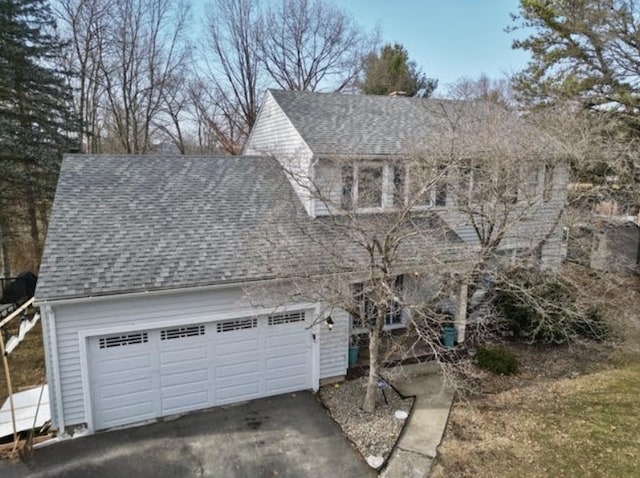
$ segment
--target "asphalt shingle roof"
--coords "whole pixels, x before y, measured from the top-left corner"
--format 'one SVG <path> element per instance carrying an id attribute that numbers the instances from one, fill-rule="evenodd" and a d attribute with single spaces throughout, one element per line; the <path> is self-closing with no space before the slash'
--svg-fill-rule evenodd
<path id="1" fill-rule="evenodd" d="M 251 240 L 251 234 L 270 211 L 282 209 L 286 205 L 291 219 L 306 216 L 302 208 L 285 199 L 290 187 L 279 165 L 269 158 L 241 157 L 220 157 L 96 156 L 75 155 L 64 157 L 35 296 L 40 299 L 101 295 L 120 292 L 187 287 L 270 277 L 272 273 L 255 258 L 260 252 Z"/>
<path id="2" fill-rule="evenodd" d="M 279 164 L 274 159 L 263 157 L 229 157 L 68 155 L 63 161 L 38 280 L 36 298 L 40 301 L 144 291 L 184 288 L 302 275 L 360 270 L 367 265 L 366 252 L 355 241 L 348 224 L 335 224 L 335 218 L 309 218 Z M 407 244 L 407 250 L 417 247 L 438 251 L 445 243 L 460 242 L 434 214 L 419 216 L 411 227 L 425 227 L 418 222 L 428 220 L 429 236 Z M 359 232 L 370 228 L 372 235 L 384 225 L 384 215 L 357 218 Z M 414 261 L 415 251 L 407 254 Z"/>
<path id="3" fill-rule="evenodd" d="M 479 113 L 495 107 L 487 103 L 476 101 L 459 101 L 403 97 L 269 90 L 274 99 L 315 154 L 338 155 L 399 155 L 420 147 L 421 139 L 433 134 L 448 121 L 469 115 L 473 112 Z"/>

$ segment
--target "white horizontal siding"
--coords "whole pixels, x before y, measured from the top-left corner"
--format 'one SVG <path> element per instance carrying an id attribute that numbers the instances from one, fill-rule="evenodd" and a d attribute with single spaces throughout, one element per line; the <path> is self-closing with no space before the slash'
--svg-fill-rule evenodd
<path id="1" fill-rule="evenodd" d="M 334 325 L 331 331 L 322 323 L 319 331 L 320 337 L 320 379 L 345 375 L 347 371 L 347 361 L 349 316 L 345 311 L 338 309 L 334 309 L 331 315 Z"/>
<path id="2" fill-rule="evenodd" d="M 318 190 L 318 196 L 315 200 L 315 216 L 327 215 L 336 211 L 341 206 L 342 194 L 342 173 L 340 168 L 334 163 L 328 160 L 319 160 L 316 165 L 315 174 L 315 185 Z"/>
<path id="3" fill-rule="evenodd" d="M 87 422 L 85 411 L 81 366 L 79 331 L 89 332 L 118 327 L 124 327 L 130 330 L 143 330 L 149 328 L 151 323 L 200 323 L 233 316 L 250 316 L 256 311 L 250 300 L 240 288 L 222 290 L 190 292 L 142 297 L 123 297 L 54 306 L 55 315 L 63 415 L 65 426 L 75 425 Z M 326 340 L 329 351 L 322 350 L 323 342 L 320 343 L 320 359 L 332 364 L 334 359 L 330 356 L 336 348 L 333 340 Z M 338 323 L 336 329 L 342 329 Z"/>
<path id="4" fill-rule="evenodd" d="M 311 169 L 312 153 L 300 135 L 269 92 L 266 96 L 245 148 L 245 154 L 273 156 L 284 168 L 295 191 L 300 198 L 308 213 L 312 215 L 311 180 L 312 173 Z"/>

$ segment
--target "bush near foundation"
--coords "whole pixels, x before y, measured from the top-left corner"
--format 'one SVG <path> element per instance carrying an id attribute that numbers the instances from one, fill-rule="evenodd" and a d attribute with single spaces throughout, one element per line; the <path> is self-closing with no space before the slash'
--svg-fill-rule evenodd
<path id="1" fill-rule="evenodd" d="M 562 344 L 571 342 L 579 338 L 598 340 L 604 339 L 608 333 L 607 325 L 598 309 L 581 310 L 576 303 L 577 294 L 570 284 L 556 274 L 527 268 L 517 268 L 506 273 L 495 285 L 495 304 L 505 318 L 507 330 L 513 338 L 531 343 Z"/>
<path id="2" fill-rule="evenodd" d="M 478 347 L 476 355 L 476 360 L 479 367 L 498 375 L 514 375 L 518 373 L 518 363 L 516 357 L 508 350 L 502 346 L 496 346 L 487 348 L 483 347 Z"/>

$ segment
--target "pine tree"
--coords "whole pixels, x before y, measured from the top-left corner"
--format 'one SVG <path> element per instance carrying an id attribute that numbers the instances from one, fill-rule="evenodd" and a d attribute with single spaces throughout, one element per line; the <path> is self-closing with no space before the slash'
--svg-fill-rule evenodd
<path id="1" fill-rule="evenodd" d="M 364 77 L 359 85 L 362 92 L 366 94 L 379 95 L 387 95 L 393 92 L 402 92 L 407 96 L 429 97 L 436 88 L 438 83 L 436 79 L 428 78 L 417 66 L 415 62 L 409 60 L 408 53 L 402 45 L 397 43 L 384 45 L 381 49 L 379 54 L 374 52 L 368 55 L 364 61 Z"/>
<path id="2" fill-rule="evenodd" d="M 26 225 L 29 232 L 35 267 L 42 252 L 43 230 L 46 225 L 49 206 L 53 197 L 62 153 L 68 150 L 71 144 L 69 132 L 74 130 L 69 90 L 63 73 L 55 68 L 55 59 L 62 45 L 54 34 L 55 28 L 48 5 L 43 0 L 0 0 L 0 231 L 5 273 L 9 272 L 7 250 L 10 236 Z"/>

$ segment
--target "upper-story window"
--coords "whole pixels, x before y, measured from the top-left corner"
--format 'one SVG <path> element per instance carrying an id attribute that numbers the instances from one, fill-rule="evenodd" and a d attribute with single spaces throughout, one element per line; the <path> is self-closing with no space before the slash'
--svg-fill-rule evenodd
<path id="1" fill-rule="evenodd" d="M 381 208 L 384 206 L 383 201 L 384 166 L 384 164 L 363 164 L 356 167 L 356 185 L 355 195 L 356 199 L 355 204 L 358 209 L 370 209 Z"/>
<path id="2" fill-rule="evenodd" d="M 510 177 L 509 171 L 492 172 L 485 170 L 480 164 L 473 164 L 470 166 L 462 166 L 458 168 L 456 193 L 458 200 L 458 205 L 475 205 L 489 201 L 493 201 L 504 204 L 515 204 L 518 200 L 518 183 L 515 178 Z"/>
<path id="3" fill-rule="evenodd" d="M 366 161 L 342 166 L 342 190 L 341 205 L 343 209 L 354 209 L 364 211 L 376 211 L 388 206 L 390 201 L 389 194 L 389 185 L 390 177 L 389 165 L 381 162 L 370 162 Z"/>
<path id="4" fill-rule="evenodd" d="M 341 178 L 342 184 L 341 207 L 346 210 L 355 209 L 364 212 L 405 207 L 409 205 L 413 208 L 421 208 L 435 206 L 444 206 L 446 202 L 446 186 L 444 182 L 437 186 L 427 184 L 433 181 L 433 172 L 423 173 L 415 168 L 396 163 L 388 163 L 376 161 L 362 161 L 342 166 Z"/>

